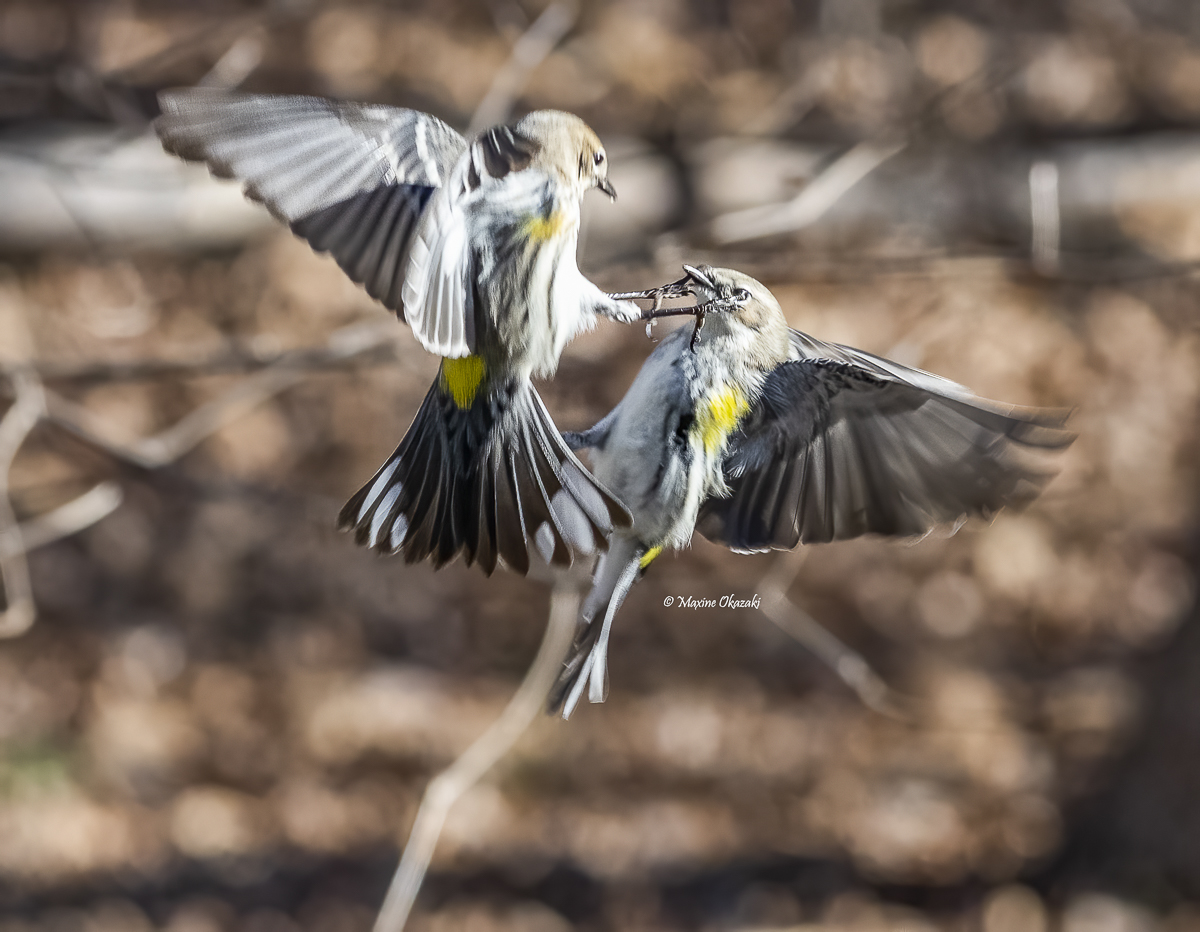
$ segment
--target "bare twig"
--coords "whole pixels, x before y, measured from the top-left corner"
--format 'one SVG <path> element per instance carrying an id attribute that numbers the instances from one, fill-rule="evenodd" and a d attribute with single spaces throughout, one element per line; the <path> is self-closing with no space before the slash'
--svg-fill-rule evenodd
<path id="1" fill-rule="evenodd" d="M 801 76 L 790 84 L 775 100 L 749 120 L 742 129 L 746 135 L 775 136 L 790 125 L 800 122 L 812 109 L 816 101 L 816 83 L 813 79 L 811 71 L 805 71 Z"/>
<path id="2" fill-rule="evenodd" d="M 855 185 L 876 168 L 906 147 L 909 141 L 924 134 L 936 119 L 945 101 L 971 93 L 968 79 L 939 90 L 928 98 L 904 132 L 904 138 L 897 140 L 894 131 L 856 144 L 830 165 L 789 202 L 762 206 L 729 213 L 714 220 L 710 226 L 718 243 L 732 243 L 798 230 L 815 222 Z M 802 119 L 815 103 L 818 89 L 810 71 L 806 72 L 771 105 L 747 124 L 746 131 L 753 135 L 772 135 L 789 123 Z M 995 74 L 987 88 L 1001 86 L 1021 71 L 1022 63 L 1015 63 Z"/>
<path id="3" fill-rule="evenodd" d="M 307 364 L 317 359 L 322 365 L 338 364 L 369 353 L 390 342 L 396 331 L 393 321 L 365 325 L 357 324 L 335 331 L 320 351 L 307 350 L 281 356 L 276 363 L 250 376 L 216 398 L 202 405 L 162 432 L 127 445 L 108 440 L 103 424 L 87 409 L 52 392 L 46 392 L 48 416 L 53 422 L 113 456 L 145 469 L 155 469 L 174 462 L 221 428 L 243 416 L 270 398 L 302 380 L 310 373 Z"/>
<path id="4" fill-rule="evenodd" d="M 6 348 L 9 358 L 0 362 L 0 370 L 12 384 L 15 400 L 0 423 L 0 579 L 3 583 L 6 608 L 0 616 L 0 637 L 14 637 L 26 631 L 36 619 L 37 612 L 28 568 L 27 551 L 76 532 L 106 516 L 120 503 L 120 490 L 108 483 L 104 483 L 77 499 L 24 525 L 18 525 L 10 497 L 10 471 L 16 456 L 29 434 L 47 414 L 47 400 L 42 382 L 30 362 L 34 354 L 33 343 L 21 301 L 13 302 L 16 337 Z"/>
<path id="5" fill-rule="evenodd" d="M 425 792 L 400 862 L 374 927 L 374 932 L 402 932 L 426 872 L 449 811 L 456 801 L 508 752 L 529 725 L 542 711 L 572 639 L 579 605 L 579 590 L 575 582 L 564 576 L 552 590 L 547 628 L 537 655 L 515 695 L 498 719 L 452 764 L 431 781 Z"/>
<path id="6" fill-rule="evenodd" d="M 0 637 L 16 636 L 27 630 L 36 618 L 36 610 L 26 557 L 26 548 L 9 497 L 9 480 L 10 470 L 18 450 L 45 412 L 45 400 L 41 384 L 36 375 L 28 371 L 18 371 L 13 377 L 16 400 L 0 422 L 0 578 L 3 582 L 7 608 L 0 616 Z"/>
<path id="7" fill-rule="evenodd" d="M 904 148 L 906 142 L 860 142 L 833 162 L 792 200 L 783 204 L 774 204 L 728 213 L 712 221 L 712 234 L 719 243 L 730 243 L 799 230 L 814 223 L 863 178 Z"/>
<path id="8" fill-rule="evenodd" d="M 135 80 L 137 76 L 160 72 L 169 68 L 183 58 L 201 51 L 207 51 L 208 46 L 218 44 L 218 40 L 228 41 L 227 37 L 239 36 L 256 27 L 270 26 L 273 16 L 256 12 L 230 18 L 220 18 L 215 25 L 206 25 L 198 29 L 190 35 L 174 41 L 161 50 L 136 60 L 117 70 L 107 72 L 104 76 L 105 80 L 127 82 Z"/>
<path id="9" fill-rule="evenodd" d="M 336 331 L 325 345 L 278 352 L 261 352 L 248 348 L 227 349 L 198 360 L 138 359 L 125 361 L 69 363 L 36 362 L 29 365 L 44 382 L 67 382 L 89 384 L 172 378 L 192 378 L 213 375 L 258 371 L 273 366 L 310 371 L 339 368 L 352 362 L 361 363 L 365 357 L 382 360 L 391 358 L 385 351 L 398 330 L 391 319 L 347 326 Z"/>
<path id="10" fill-rule="evenodd" d="M 805 555 L 805 550 L 798 550 L 781 555 L 759 584 L 762 603 L 760 611 L 780 629 L 803 645 L 831 669 L 858 697 L 869 709 L 894 718 L 907 718 L 891 688 L 874 671 L 863 657 L 831 633 L 818 622 L 787 598 L 787 592 L 799 571 Z"/>
<path id="11" fill-rule="evenodd" d="M 578 13 L 577 3 L 557 0 L 547 7 L 514 44 L 510 57 L 497 73 L 489 89 L 472 116 L 469 132 L 475 133 L 504 121 L 533 71 L 549 55 L 575 23 Z"/>
<path id="12" fill-rule="evenodd" d="M 1032 239 L 1031 250 L 1033 267 L 1041 274 L 1054 275 L 1059 271 L 1061 234 L 1059 176 L 1057 165 L 1053 161 L 1039 160 L 1030 167 L 1029 176 Z"/>
<path id="13" fill-rule="evenodd" d="M 198 86 L 231 90 L 239 86 L 261 63 L 264 52 L 264 35 L 261 28 L 254 28 L 236 39 L 202 79 L 198 82 Z"/>
<path id="14" fill-rule="evenodd" d="M 0 559 L 22 549 L 27 552 L 77 533 L 96 523 L 114 511 L 121 503 L 123 496 L 120 486 L 112 482 L 102 482 L 77 498 L 19 526 L 20 542 L 0 538 Z"/>
<path id="15" fill-rule="evenodd" d="M 84 495 L 23 525 L 18 525 L 9 498 L 9 470 L 22 443 L 41 418 L 49 420 L 117 458 L 146 469 L 156 469 L 175 461 L 216 431 L 303 378 L 315 367 L 338 364 L 376 350 L 391 340 L 396 330 L 393 321 L 351 325 L 334 332 L 323 348 L 278 355 L 271 364 L 195 410 L 165 431 L 127 446 L 107 439 L 105 425 L 85 408 L 45 389 L 36 368 L 23 359 L 0 367 L 0 373 L 11 381 L 16 398 L 0 423 L 0 574 L 8 607 L 0 617 L 0 638 L 24 633 L 37 617 L 26 557 L 27 551 L 82 530 L 110 514 L 121 502 L 121 490 L 113 483 L 102 483 Z"/>
<path id="16" fill-rule="evenodd" d="M 267 400 L 305 378 L 305 373 L 299 370 L 273 367 L 248 377 L 223 394 L 195 409 L 170 428 L 137 443 L 133 448 L 141 458 L 153 466 L 165 465 L 178 459 L 223 427 L 242 417 Z"/>

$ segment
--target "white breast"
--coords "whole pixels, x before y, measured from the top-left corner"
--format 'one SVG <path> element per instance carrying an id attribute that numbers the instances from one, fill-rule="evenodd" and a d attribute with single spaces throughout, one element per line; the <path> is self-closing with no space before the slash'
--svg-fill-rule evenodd
<path id="1" fill-rule="evenodd" d="M 478 203 L 472 213 L 472 239 L 481 294 L 485 296 L 485 309 L 513 367 L 522 373 L 548 377 L 555 372 L 562 350 L 583 324 L 583 280 L 575 262 L 580 214 L 578 199 L 543 175 L 519 178 L 530 173 L 514 173 L 508 196 L 498 203 L 495 197 Z"/>

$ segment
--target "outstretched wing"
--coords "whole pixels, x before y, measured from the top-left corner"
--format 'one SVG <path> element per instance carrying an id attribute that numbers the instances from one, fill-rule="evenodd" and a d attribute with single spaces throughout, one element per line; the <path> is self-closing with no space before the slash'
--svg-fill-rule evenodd
<path id="1" fill-rule="evenodd" d="M 205 162 L 216 176 L 243 180 L 246 195 L 260 202 L 318 250 L 329 252 L 352 279 L 365 286 L 369 294 L 403 316 L 401 288 L 413 232 L 430 196 L 445 180 L 467 145 L 462 136 L 440 120 L 420 112 L 377 105 L 336 102 L 314 97 L 244 95 L 204 89 L 168 91 L 159 95 L 163 114 L 154 124 L 166 150 L 186 159 Z"/>
<path id="2" fill-rule="evenodd" d="M 710 539 L 737 550 L 789 549 L 802 542 L 823 542 L 874 533 L 899 536 L 922 534 L 937 523 L 972 515 L 990 515 L 1002 507 L 1023 505 L 1035 496 L 1054 473 L 1029 453 L 1033 449 L 1061 449 L 1075 436 L 1064 429 L 1065 412 L 1002 405 L 979 398 L 953 382 L 846 347 L 822 343 L 795 331 L 790 335 L 797 358 L 782 365 L 767 379 L 762 396 L 731 438 L 725 469 L 732 495 L 705 502 L 696 528 Z"/>

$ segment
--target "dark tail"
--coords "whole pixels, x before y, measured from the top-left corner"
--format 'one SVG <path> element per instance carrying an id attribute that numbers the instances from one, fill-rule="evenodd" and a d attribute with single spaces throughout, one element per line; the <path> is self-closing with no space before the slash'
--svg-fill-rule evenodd
<path id="1" fill-rule="evenodd" d="M 576 636 L 567 660 L 548 699 L 547 710 L 552 715 L 560 710 L 564 719 L 570 718 L 587 685 L 589 702 L 603 702 L 607 692 L 607 646 L 612 623 L 632 585 L 638 579 L 641 560 L 646 551 L 637 541 L 627 536 L 614 537 L 609 551 L 600 558 L 594 573 L 592 587 L 581 608 Z"/>
<path id="2" fill-rule="evenodd" d="M 476 562 L 490 576 L 500 560 L 515 572 L 528 573 L 531 551 L 552 565 L 569 566 L 574 558 L 605 549 L 613 527 L 628 527 L 632 520 L 625 508 L 586 471 L 565 444 L 529 380 L 517 379 L 496 390 L 481 392 L 461 407 L 439 378 L 430 389 L 410 429 L 391 458 L 344 507 L 338 521 L 342 529 L 354 529 L 358 543 L 386 553 L 402 552 L 408 564 L 430 558 L 438 568 L 462 554 L 467 565 Z"/>

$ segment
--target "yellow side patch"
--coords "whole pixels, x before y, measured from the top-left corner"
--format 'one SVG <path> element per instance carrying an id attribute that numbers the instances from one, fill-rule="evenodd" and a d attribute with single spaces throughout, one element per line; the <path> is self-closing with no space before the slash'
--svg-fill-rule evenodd
<path id="1" fill-rule="evenodd" d="M 482 357 L 471 355 L 460 358 L 444 358 L 441 365 L 440 382 L 441 388 L 450 394 L 456 406 L 460 409 L 467 409 L 471 407 L 485 375 L 485 365 Z"/>
<path id="2" fill-rule="evenodd" d="M 660 545 L 649 549 L 639 560 L 639 567 L 645 569 L 654 559 L 660 555 L 664 548 Z"/>
<path id="3" fill-rule="evenodd" d="M 699 437 L 708 455 L 715 456 L 724 446 L 729 435 L 737 426 L 740 420 L 748 410 L 749 405 L 742 391 L 736 386 L 725 385 L 709 395 L 698 408 L 693 430 Z"/>
<path id="4" fill-rule="evenodd" d="M 545 216 L 532 216 L 526 221 L 525 228 L 528 237 L 537 242 L 547 242 L 559 236 L 564 232 L 567 225 L 567 219 L 565 213 L 561 211 L 555 211 Z"/>

